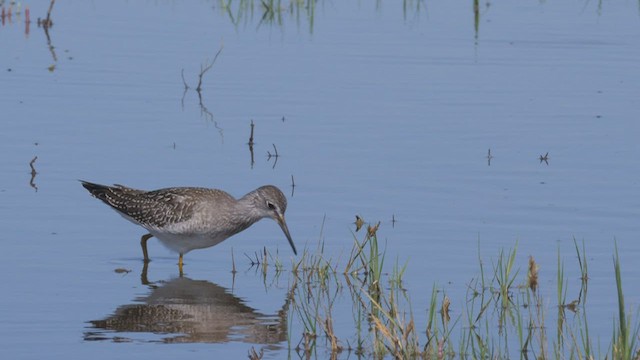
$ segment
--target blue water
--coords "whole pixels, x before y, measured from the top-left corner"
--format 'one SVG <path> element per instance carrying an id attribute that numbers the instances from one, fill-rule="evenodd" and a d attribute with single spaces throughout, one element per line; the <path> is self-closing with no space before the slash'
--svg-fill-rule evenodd
<path id="1" fill-rule="evenodd" d="M 22 15 L 6 18 L 0 29 L 0 125 L 0 220 L 5 255 L 0 269 L 6 288 L 0 297 L 0 354 L 1 358 L 84 357 L 200 358 L 214 354 L 244 358 L 251 347 L 266 349 L 265 359 L 287 356 L 288 342 L 249 341 L 236 327 L 216 333 L 226 340 L 160 346 L 178 333 L 98 331 L 106 340 L 86 341 L 93 320 L 105 320 L 123 306 L 144 303 L 155 288 L 141 283 L 142 262 L 138 239 L 144 233 L 89 196 L 76 179 L 151 189 L 169 186 L 204 186 L 224 189 L 237 197 L 267 182 L 279 186 L 289 197 L 287 220 L 298 249 L 312 248 L 322 239 L 329 258 L 350 250 L 355 214 L 380 224 L 379 237 L 386 243 L 388 258 L 409 264 L 404 278 L 416 313 L 423 319 L 434 282 L 450 296 L 454 312 L 464 309 L 466 284 L 478 274 L 478 256 L 490 264 L 501 250 L 518 246 L 519 283 L 524 277 L 528 255 L 533 255 L 541 266 L 541 282 L 553 313 L 557 255 L 560 250 L 570 282 L 568 298 L 577 297 L 579 281 L 573 239 L 586 243 L 590 275 L 590 332 L 609 338 L 616 309 L 612 261 L 615 240 L 621 253 L 627 307 L 637 310 L 640 300 L 636 287 L 640 274 L 634 263 L 639 253 L 637 217 L 640 203 L 639 91 L 640 32 L 638 2 L 576 3 L 522 2 L 515 4 L 481 3 L 476 27 L 472 3 L 407 1 L 407 8 L 396 2 L 317 2 L 311 11 L 293 4 L 272 21 L 264 18 L 260 3 L 244 10 L 234 3 L 228 13 L 219 2 L 56 2 L 49 41 L 35 20 L 46 15 L 48 1 L 22 2 Z M 233 301 L 251 309 L 249 317 L 273 321 L 284 305 L 289 280 L 286 274 L 266 285 L 245 256 L 264 249 L 279 253 L 287 269 L 293 256 L 278 226 L 266 220 L 214 248 L 192 252 L 185 257 L 186 277 L 208 288 L 223 288 Z M 149 280 L 163 286 L 177 277 L 176 257 L 151 239 Z M 201 66 L 212 60 L 221 47 L 220 55 L 202 80 L 202 102 L 195 91 Z M 349 317 L 336 315 L 339 334 L 353 334 Z M 254 164 L 247 146 L 251 119 L 255 124 Z M 25 7 L 32 13 L 29 33 L 25 34 Z M 232 278 L 231 249 L 240 272 Z M 300 325 L 291 322 L 296 346 Z M 37 172 L 31 187 L 31 159 Z M 190 89 L 184 93 L 182 70 Z M 196 308 L 208 306 L 206 301 L 195 301 Z M 269 158 L 276 146 L 279 158 Z M 538 161 L 548 151 L 548 163 Z"/>

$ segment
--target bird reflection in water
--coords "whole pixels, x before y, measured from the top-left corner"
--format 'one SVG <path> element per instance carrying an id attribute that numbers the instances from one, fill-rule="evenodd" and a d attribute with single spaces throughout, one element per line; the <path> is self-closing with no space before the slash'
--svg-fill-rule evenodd
<path id="1" fill-rule="evenodd" d="M 111 340 L 121 342 L 138 341 L 138 339 L 126 338 L 125 333 L 149 333 L 158 334 L 162 337 L 160 341 L 167 343 L 219 343 L 233 341 L 261 344 L 277 344 L 286 340 L 287 332 L 286 310 L 287 302 L 276 315 L 267 315 L 259 313 L 223 287 L 205 280 L 193 280 L 186 277 L 180 277 L 157 284 L 147 283 L 146 265 L 141 276 L 143 284 L 148 285 L 152 292 L 148 296 L 140 299 L 141 304 L 128 304 L 120 306 L 113 315 L 101 320 L 90 320 L 90 328 L 84 334 L 84 341 Z M 149 341 L 158 341 L 158 338 Z"/>

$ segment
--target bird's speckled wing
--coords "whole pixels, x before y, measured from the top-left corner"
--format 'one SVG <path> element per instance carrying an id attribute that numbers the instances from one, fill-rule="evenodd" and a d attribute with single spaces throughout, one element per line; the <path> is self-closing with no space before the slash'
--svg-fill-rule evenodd
<path id="1" fill-rule="evenodd" d="M 194 190 L 187 192 L 179 188 L 171 188 L 146 192 L 139 192 L 124 191 L 120 188 L 112 189 L 109 199 L 109 204 L 118 211 L 130 217 L 139 223 L 147 227 L 162 228 L 168 225 L 183 222 L 189 220 L 194 214 L 194 206 L 198 203 L 189 200 Z"/>
<path id="2" fill-rule="evenodd" d="M 163 228 L 169 225 L 187 221 L 193 217 L 198 202 L 193 199 L 205 196 L 212 190 L 202 188 L 169 188 L 151 191 L 145 191 L 129 188 L 121 185 L 107 186 L 83 182 L 84 186 L 90 191 L 92 195 L 101 200 L 129 219 L 147 228 Z"/>

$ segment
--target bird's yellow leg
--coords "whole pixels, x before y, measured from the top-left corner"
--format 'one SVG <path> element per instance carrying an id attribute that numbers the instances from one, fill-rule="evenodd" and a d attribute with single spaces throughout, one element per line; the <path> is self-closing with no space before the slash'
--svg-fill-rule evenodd
<path id="1" fill-rule="evenodd" d="M 183 255 L 181 252 L 179 255 L 179 261 L 178 263 L 180 276 L 184 275 L 183 274 Z"/>
<path id="2" fill-rule="evenodd" d="M 144 262 L 146 263 L 150 261 L 148 254 L 147 247 L 147 240 L 154 236 L 153 235 L 149 233 L 144 235 L 141 238 L 141 245 L 143 253 L 144 258 Z"/>

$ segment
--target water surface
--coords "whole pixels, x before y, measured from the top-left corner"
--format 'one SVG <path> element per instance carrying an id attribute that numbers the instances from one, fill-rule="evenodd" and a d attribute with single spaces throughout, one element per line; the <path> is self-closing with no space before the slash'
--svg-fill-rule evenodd
<path id="1" fill-rule="evenodd" d="M 521 2 L 517 4 L 480 3 L 476 15 L 470 2 L 316 2 L 310 8 L 293 4 L 271 17 L 258 3 L 244 9 L 239 3 L 227 9 L 218 2 L 56 2 L 48 35 L 35 21 L 47 12 L 48 1 L 22 2 L 22 14 L 5 20 L 0 28 L 0 105 L 2 109 L 0 207 L 6 256 L 0 268 L 8 288 L 0 298 L 0 353 L 2 357 L 35 358 L 64 356 L 184 358 L 215 354 L 244 358 L 251 347 L 265 348 L 267 358 L 288 356 L 287 332 L 298 342 L 301 325 L 282 315 L 289 281 L 288 273 L 265 282 L 245 257 L 268 247 L 289 267 L 290 250 L 279 228 L 266 220 L 214 248 L 187 254 L 185 279 L 177 279 L 176 257 L 151 239 L 150 285 L 140 279 L 143 268 L 138 240 L 143 233 L 87 194 L 76 179 L 151 189 L 169 186 L 203 186 L 221 188 L 238 197 L 267 182 L 281 187 L 289 197 L 287 220 L 298 249 L 313 248 L 322 239 L 328 257 L 337 258 L 351 248 L 354 215 L 382 224 L 379 233 L 390 258 L 409 265 L 404 278 L 415 311 L 423 320 L 434 283 L 452 299 L 454 312 L 464 309 L 466 285 L 478 272 L 478 256 L 489 265 L 501 249 L 517 247 L 522 274 L 529 254 L 538 260 L 547 295 L 554 299 L 557 253 L 565 260 L 567 278 L 578 279 L 573 240 L 584 241 L 590 265 L 590 331 L 608 340 L 616 307 L 612 261 L 615 239 L 620 249 L 628 308 L 637 309 L 639 271 L 632 265 L 639 252 L 637 219 L 640 194 L 640 149 L 637 145 L 640 42 L 638 2 L 578 3 Z M 156 328 L 153 319 L 145 332 L 117 320 L 126 311 L 155 314 L 155 293 L 183 281 L 197 294 L 161 297 L 163 309 L 175 305 L 172 327 Z M 353 333 L 349 304 L 336 305 L 336 326 L 342 337 Z M 229 316 L 244 316 L 210 330 L 219 298 L 233 306 Z M 201 66 L 211 61 L 222 46 L 221 54 L 203 78 L 201 98 L 195 90 Z M 252 120 L 256 124 L 253 161 L 247 144 Z M 28 5 L 32 22 L 26 34 L 24 10 Z M 231 249 L 240 272 L 233 278 Z M 28 165 L 36 155 L 34 177 Z M 181 71 L 190 88 L 185 93 Z M 568 296 L 578 296 L 574 284 Z"/>

